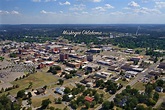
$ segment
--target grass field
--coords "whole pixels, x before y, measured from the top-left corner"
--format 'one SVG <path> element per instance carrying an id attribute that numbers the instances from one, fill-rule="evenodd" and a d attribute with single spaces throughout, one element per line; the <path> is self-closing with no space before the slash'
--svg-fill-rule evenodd
<path id="1" fill-rule="evenodd" d="M 57 82 L 55 81 L 59 80 L 52 75 L 49 75 L 43 72 L 38 72 L 34 74 L 32 74 L 29 76 L 23 79 L 12 82 L 10 83 L 13 84 L 18 84 L 19 86 L 19 88 L 14 89 L 7 92 L 10 92 L 10 94 L 14 95 L 20 90 L 27 88 L 29 86 L 29 82 L 32 82 L 32 89 L 33 89 L 44 86 L 45 85 L 50 83 Z"/>
<path id="2" fill-rule="evenodd" d="M 142 82 L 138 82 L 132 87 L 139 90 L 145 90 L 145 86 Z"/>
<path id="3" fill-rule="evenodd" d="M 120 83 L 124 86 L 128 84 L 129 82 L 128 81 L 124 81 L 121 79 L 120 79 L 116 82 L 119 83 Z"/>
<path id="4" fill-rule="evenodd" d="M 36 97 L 32 98 L 32 103 L 33 107 L 40 107 L 42 103 L 42 100 L 49 99 L 50 99 L 51 103 L 49 106 L 50 107 L 51 106 L 55 108 L 60 108 L 61 109 L 65 108 L 65 105 L 61 104 L 55 104 L 54 101 L 54 97 L 50 95 L 49 96 L 43 97 Z"/>

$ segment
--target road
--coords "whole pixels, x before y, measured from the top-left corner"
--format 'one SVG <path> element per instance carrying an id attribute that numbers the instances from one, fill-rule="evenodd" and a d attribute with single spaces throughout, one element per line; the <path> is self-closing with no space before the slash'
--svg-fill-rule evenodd
<path id="1" fill-rule="evenodd" d="M 154 108 L 157 108 L 161 103 L 165 101 L 165 96 L 162 97 L 161 96 L 155 105 Z"/>
<path id="2" fill-rule="evenodd" d="M 126 87 L 126 86 L 130 85 L 131 87 L 140 79 L 144 77 L 144 75 L 145 75 L 149 74 L 147 73 L 150 72 L 150 71 L 155 69 L 159 63 L 159 60 L 158 62 L 151 65 L 146 69 L 137 75 L 135 79 L 130 82 L 125 86 L 123 87 L 119 90 L 107 100 L 112 101 L 113 101 L 117 94 L 120 94 Z M 96 110 L 100 110 L 102 108 L 102 104 L 95 109 Z"/>

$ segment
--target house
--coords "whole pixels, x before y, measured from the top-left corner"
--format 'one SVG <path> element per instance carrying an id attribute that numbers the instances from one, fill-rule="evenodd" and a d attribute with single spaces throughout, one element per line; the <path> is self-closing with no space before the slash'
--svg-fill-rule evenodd
<path id="1" fill-rule="evenodd" d="M 41 64 L 38 65 L 37 69 L 41 69 L 45 67 L 46 67 L 46 65 L 41 63 Z"/>
<path id="2" fill-rule="evenodd" d="M 86 52 L 95 53 L 100 53 L 101 51 L 101 49 L 99 48 L 92 48 Z"/>
<path id="3" fill-rule="evenodd" d="M 89 76 L 89 77 L 86 78 L 80 81 L 82 83 L 87 84 L 89 82 L 95 82 L 95 78 L 94 80 L 93 78 Z"/>
<path id="4" fill-rule="evenodd" d="M 54 61 L 45 61 L 41 63 L 47 65 L 49 66 L 52 66 L 54 63 Z"/>
<path id="5" fill-rule="evenodd" d="M 122 71 L 116 66 L 109 66 L 108 70 L 118 72 Z"/>
<path id="6" fill-rule="evenodd" d="M 79 71 L 74 74 L 80 77 L 83 77 L 81 76 L 85 75 L 85 73 L 81 71 Z"/>
<path id="7" fill-rule="evenodd" d="M 86 85 L 86 87 L 93 87 L 94 83 L 93 85 L 93 82 L 88 82 Z"/>
<path id="8" fill-rule="evenodd" d="M 100 60 L 97 61 L 98 64 L 110 66 L 112 64 L 108 61 Z"/>
<path id="9" fill-rule="evenodd" d="M 163 88 L 161 87 L 157 87 L 154 89 L 158 92 L 163 92 Z"/>
<path id="10" fill-rule="evenodd" d="M 94 71 L 97 71 L 99 69 L 99 65 L 93 64 L 89 64 L 85 65 L 86 67 L 85 66 L 86 70 L 86 71 L 90 72 L 90 73 Z"/>
<path id="11" fill-rule="evenodd" d="M 60 88 L 56 88 L 55 92 L 61 95 L 65 95 L 64 94 L 65 87 L 58 87 Z"/>
<path id="12" fill-rule="evenodd" d="M 111 80 L 113 81 L 117 81 L 121 78 L 119 77 L 112 77 Z"/>
<path id="13" fill-rule="evenodd" d="M 11 102 L 16 102 L 17 100 L 14 96 L 10 95 L 6 96 L 9 98 Z"/>
<path id="14" fill-rule="evenodd" d="M 132 69 L 132 68 L 129 64 L 125 64 L 120 68 L 127 71 L 131 71 Z"/>
<path id="15" fill-rule="evenodd" d="M 93 55 L 87 55 L 87 61 L 91 62 L 92 60 L 93 62 Z"/>
<path id="16" fill-rule="evenodd" d="M 124 107 L 126 104 L 127 100 L 128 99 L 124 98 L 118 103 L 119 106 Z"/>
<path id="17" fill-rule="evenodd" d="M 45 88 L 38 88 L 40 89 L 35 89 L 37 90 L 37 94 L 44 94 L 45 92 Z"/>
<path id="18" fill-rule="evenodd" d="M 162 74 L 158 71 L 152 71 L 148 73 L 149 75 L 156 76 L 160 76 Z"/>
<path id="19" fill-rule="evenodd" d="M 139 62 L 141 58 L 137 57 L 132 57 L 134 58 L 130 58 L 130 61 L 135 61 Z"/>
<path id="20" fill-rule="evenodd" d="M 104 72 L 98 72 L 94 74 L 96 75 L 94 76 L 98 76 L 97 77 L 106 79 L 110 77 L 111 74 L 112 76 L 112 73 Z"/>
<path id="21" fill-rule="evenodd" d="M 141 68 L 132 68 L 132 70 L 137 72 L 141 72 L 145 69 Z"/>
<path id="22" fill-rule="evenodd" d="M 83 99 L 89 102 L 91 102 L 95 99 L 92 97 L 87 96 Z"/>
<path id="23" fill-rule="evenodd" d="M 165 62 L 163 62 L 159 64 L 158 68 L 164 69 L 165 71 Z"/>
<path id="24" fill-rule="evenodd" d="M 131 71 L 126 71 L 125 73 L 129 74 L 133 77 L 135 77 L 138 73 L 139 72 Z"/>

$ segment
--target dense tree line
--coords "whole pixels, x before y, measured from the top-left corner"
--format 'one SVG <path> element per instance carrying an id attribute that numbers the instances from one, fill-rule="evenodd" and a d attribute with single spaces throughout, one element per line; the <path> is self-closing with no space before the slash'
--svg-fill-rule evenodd
<path id="1" fill-rule="evenodd" d="M 2 95 L 0 98 L 0 110 L 20 110 L 21 109 L 21 105 L 19 105 L 19 104 L 15 102 L 11 102 L 11 101 L 6 95 Z"/>

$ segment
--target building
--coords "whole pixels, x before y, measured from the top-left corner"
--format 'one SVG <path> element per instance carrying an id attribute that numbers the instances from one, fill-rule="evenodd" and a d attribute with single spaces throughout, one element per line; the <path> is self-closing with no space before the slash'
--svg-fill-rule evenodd
<path id="1" fill-rule="evenodd" d="M 79 68 L 81 64 L 82 63 L 74 62 L 68 62 L 67 61 L 66 66 L 73 68 Z"/>
<path id="2" fill-rule="evenodd" d="M 46 67 L 46 65 L 41 63 L 41 64 L 38 65 L 37 69 L 41 69 L 45 67 Z"/>
<path id="3" fill-rule="evenodd" d="M 154 89 L 158 92 L 163 92 L 163 88 L 161 87 L 157 87 Z"/>
<path id="4" fill-rule="evenodd" d="M 93 62 L 93 55 L 87 55 L 87 61 L 91 62 L 92 60 Z"/>
<path id="5" fill-rule="evenodd" d="M 10 95 L 6 96 L 9 98 L 11 102 L 16 102 L 17 100 L 14 96 Z"/>
<path id="6" fill-rule="evenodd" d="M 92 48 L 86 52 L 95 53 L 100 53 L 101 51 L 101 49 L 99 48 Z"/>
<path id="7" fill-rule="evenodd" d="M 58 87 L 60 88 L 56 88 L 55 92 L 61 95 L 64 95 L 64 92 L 65 88 L 63 87 Z"/>
<path id="8" fill-rule="evenodd" d="M 68 59 L 68 54 L 61 53 L 60 56 L 60 61 L 64 61 L 64 60 Z"/>
<path id="9" fill-rule="evenodd" d="M 83 99 L 89 102 L 91 102 L 95 99 L 92 97 L 87 96 Z"/>
<path id="10" fill-rule="evenodd" d="M 165 62 L 163 62 L 159 64 L 158 68 L 164 69 L 165 71 Z"/>
<path id="11" fill-rule="evenodd" d="M 104 72 L 98 72 L 94 75 L 100 78 L 102 78 L 106 79 L 110 77 L 111 74 L 112 76 L 112 73 Z"/>
<path id="12" fill-rule="evenodd" d="M 40 89 L 35 89 L 37 90 L 37 94 L 44 94 L 45 92 L 45 88 L 38 88 Z"/>

